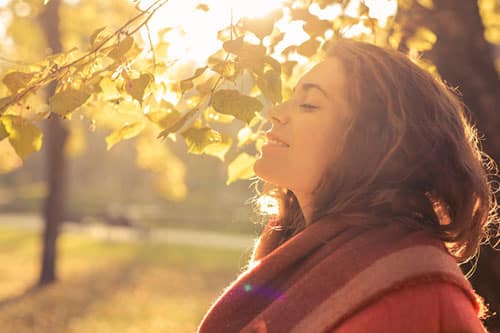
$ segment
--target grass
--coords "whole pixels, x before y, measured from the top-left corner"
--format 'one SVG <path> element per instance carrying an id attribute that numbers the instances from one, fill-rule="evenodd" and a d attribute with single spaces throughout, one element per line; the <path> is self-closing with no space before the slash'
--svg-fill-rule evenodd
<path id="1" fill-rule="evenodd" d="M 41 290 L 28 291 L 36 280 L 39 267 L 39 236 L 33 232 L 0 228 L 0 320 L 2 332 L 29 333 L 81 333 L 184 332 L 194 332 L 202 317 L 210 305 L 241 269 L 249 253 L 210 249 L 142 243 L 107 243 L 86 238 L 76 235 L 65 235 L 60 238 L 59 282 Z"/>

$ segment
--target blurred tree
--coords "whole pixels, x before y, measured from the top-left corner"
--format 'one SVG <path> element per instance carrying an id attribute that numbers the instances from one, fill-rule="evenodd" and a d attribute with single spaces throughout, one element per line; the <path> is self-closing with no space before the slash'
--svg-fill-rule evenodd
<path id="1" fill-rule="evenodd" d="M 57 279 L 56 275 L 57 251 L 56 247 L 59 230 L 64 215 L 65 203 L 65 194 L 66 174 L 64 149 L 66 141 L 68 137 L 68 130 L 65 124 L 61 118 L 54 114 L 49 116 L 46 122 L 47 127 L 46 134 L 47 147 L 46 166 L 46 175 L 48 190 L 43 212 L 44 224 L 42 250 L 41 270 L 39 280 L 40 285 L 48 284 Z M 52 0 L 46 5 L 45 9 L 40 16 L 40 22 L 46 38 L 47 43 L 53 54 L 62 53 L 61 35 L 59 30 L 60 22 L 59 10 L 60 4 L 60 0 Z M 47 96 L 53 96 L 56 88 L 56 82 L 51 82 L 47 88 Z"/>
<path id="2" fill-rule="evenodd" d="M 472 118 L 480 131 L 484 133 L 486 140 L 482 142 L 485 150 L 495 161 L 500 161 L 500 117 L 498 113 L 500 109 L 500 84 L 499 75 L 495 68 L 495 59 L 494 46 L 487 41 L 484 37 L 496 38 L 488 29 L 496 30 L 498 35 L 500 19 L 500 3 L 493 1 L 463 1 L 441 0 L 435 2 L 432 9 L 418 4 L 398 13 L 400 20 L 404 22 L 405 36 L 412 36 L 422 26 L 427 27 L 437 35 L 437 41 L 432 50 L 426 53 L 426 57 L 437 67 L 441 76 L 450 86 L 458 88 L 462 95 L 465 105 L 469 108 Z M 494 311 L 500 312 L 500 251 L 495 251 L 490 245 L 482 246 L 476 271 L 471 280 L 477 291 L 484 296 Z M 487 322 L 489 329 L 493 332 L 500 332 L 500 318 L 497 314 Z M 471 266 L 464 266 L 465 271 Z M 484 25 L 483 20 L 486 24 L 486 30 Z"/>

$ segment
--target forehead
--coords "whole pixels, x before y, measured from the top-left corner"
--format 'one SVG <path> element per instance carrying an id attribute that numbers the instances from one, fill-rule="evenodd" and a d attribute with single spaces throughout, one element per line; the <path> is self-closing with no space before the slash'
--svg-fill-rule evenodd
<path id="1" fill-rule="evenodd" d="M 342 66 L 340 61 L 334 58 L 327 58 L 315 66 L 300 79 L 297 85 L 299 87 L 304 84 L 312 83 L 320 86 L 326 91 L 335 91 L 341 89 L 344 85 L 345 78 Z"/>

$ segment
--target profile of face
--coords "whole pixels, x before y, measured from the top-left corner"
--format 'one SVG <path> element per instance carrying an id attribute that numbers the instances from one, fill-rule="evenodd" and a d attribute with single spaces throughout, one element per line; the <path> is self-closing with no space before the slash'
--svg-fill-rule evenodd
<path id="1" fill-rule="evenodd" d="M 345 97 L 346 77 L 340 61 L 334 58 L 328 58 L 314 67 L 300 79 L 294 90 L 293 96 L 287 101 L 269 110 L 267 116 L 272 125 L 271 129 L 266 133 L 267 143 L 263 145 L 261 153 L 254 166 L 254 170 L 257 176 L 272 184 L 289 189 L 295 193 L 311 194 L 319 183 L 326 169 L 334 166 L 343 144 L 343 138 L 347 129 L 350 113 Z"/>

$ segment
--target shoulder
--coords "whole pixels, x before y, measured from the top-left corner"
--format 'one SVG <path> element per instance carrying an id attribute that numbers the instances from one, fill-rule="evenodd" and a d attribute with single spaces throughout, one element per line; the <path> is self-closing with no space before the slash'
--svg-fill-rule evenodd
<path id="1" fill-rule="evenodd" d="M 478 317 L 471 301 L 459 287 L 447 282 L 429 282 L 401 288 L 388 293 L 353 315 L 337 328 L 333 333 L 364 332 L 387 332 L 405 332 L 409 333 L 426 332 L 430 333 L 461 332 L 473 333 L 486 331 Z"/>

